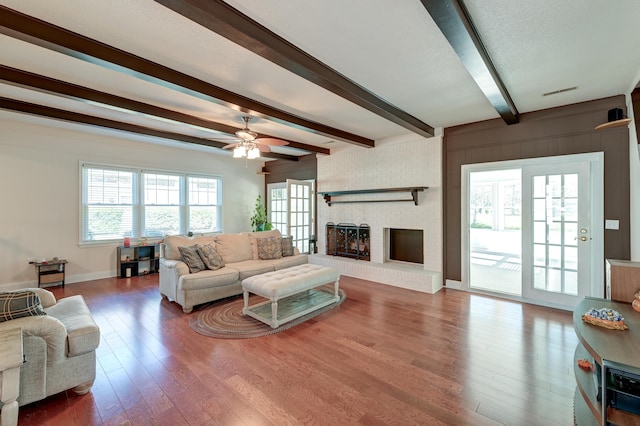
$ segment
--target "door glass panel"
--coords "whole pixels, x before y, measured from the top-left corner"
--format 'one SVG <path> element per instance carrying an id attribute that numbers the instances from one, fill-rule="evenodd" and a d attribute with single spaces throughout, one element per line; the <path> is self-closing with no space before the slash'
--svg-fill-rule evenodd
<path id="1" fill-rule="evenodd" d="M 535 289 L 542 290 L 546 288 L 546 269 L 541 267 L 534 267 L 534 271 L 533 286 Z"/>
<path id="2" fill-rule="evenodd" d="M 545 242 L 547 237 L 546 234 L 546 224 L 543 222 L 534 222 L 534 226 L 533 241 L 535 243 L 543 243 Z"/>
<path id="3" fill-rule="evenodd" d="M 565 199 L 564 217 L 565 221 L 571 221 L 576 222 L 578 219 L 577 212 L 578 214 L 578 209 L 577 205 L 579 200 L 575 199 Z"/>
<path id="4" fill-rule="evenodd" d="M 535 176 L 533 179 L 533 197 L 536 198 L 544 198 L 546 195 L 546 181 L 545 176 Z"/>
<path id="5" fill-rule="evenodd" d="M 470 239 L 470 255 L 469 278 L 471 288 L 515 295 L 520 295 L 522 290 L 521 244 L 521 232 L 522 190 L 520 169 L 475 172 L 469 173 L 468 227 Z"/>
<path id="6" fill-rule="evenodd" d="M 537 221 L 544 220 L 545 220 L 546 216 L 546 201 L 543 197 L 543 199 L 534 199 L 533 203 L 534 205 L 533 219 Z"/>
<path id="7" fill-rule="evenodd" d="M 547 270 L 548 276 L 548 283 L 546 291 L 559 293 L 562 292 L 562 271 L 559 269 L 554 269 L 550 268 Z"/>
<path id="8" fill-rule="evenodd" d="M 577 257 L 578 251 L 577 247 L 573 247 L 565 246 L 564 251 L 564 265 L 565 269 L 577 270 L 578 263 L 577 262 Z"/>
<path id="9" fill-rule="evenodd" d="M 560 268 L 562 265 L 561 247 L 559 246 L 555 246 L 549 245 L 548 249 L 549 251 L 549 261 L 548 265 L 551 267 Z"/>
<path id="10" fill-rule="evenodd" d="M 546 259 L 547 259 L 546 254 L 546 247 L 545 245 L 535 244 L 534 247 L 534 265 L 539 265 L 543 266 L 547 264 Z"/>
<path id="11" fill-rule="evenodd" d="M 551 244 L 561 244 L 562 240 L 562 236 L 561 229 L 562 228 L 561 223 L 556 222 L 552 222 L 554 223 L 549 224 L 549 229 L 548 242 Z"/>
<path id="12" fill-rule="evenodd" d="M 573 295 L 578 295 L 578 284 L 577 275 L 578 277 L 577 271 L 573 271 L 565 270 L 565 293 Z"/>
<path id="13" fill-rule="evenodd" d="M 570 175 L 565 175 L 565 179 L 564 188 L 565 197 L 569 197 L 576 198 L 578 197 L 578 174 L 572 174 Z"/>

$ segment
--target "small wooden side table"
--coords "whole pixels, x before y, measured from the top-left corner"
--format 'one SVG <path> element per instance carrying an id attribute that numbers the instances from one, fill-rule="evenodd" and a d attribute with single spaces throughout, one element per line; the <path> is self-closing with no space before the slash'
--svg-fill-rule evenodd
<path id="1" fill-rule="evenodd" d="M 19 395 L 20 373 L 20 367 L 23 362 L 23 351 L 22 332 L 20 328 L 16 328 L 0 332 L 0 399 L 4 405 L 1 410 L 0 419 L 1 426 L 16 426 L 18 421 L 18 413 L 19 409 L 17 399 Z"/>
<path id="2" fill-rule="evenodd" d="M 38 287 L 47 284 L 61 285 L 63 288 L 65 283 L 65 267 L 68 262 L 65 260 L 57 260 L 55 261 L 32 262 L 35 266 L 36 272 L 38 276 Z"/>

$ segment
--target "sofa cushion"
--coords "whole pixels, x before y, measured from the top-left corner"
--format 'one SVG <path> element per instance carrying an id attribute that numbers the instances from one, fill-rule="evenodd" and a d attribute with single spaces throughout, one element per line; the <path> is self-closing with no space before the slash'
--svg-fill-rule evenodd
<path id="1" fill-rule="evenodd" d="M 196 244 L 192 246 L 181 246 L 177 248 L 181 254 L 182 261 L 188 265 L 190 273 L 196 273 L 206 269 L 206 267 L 203 261 L 198 252 Z"/>
<path id="2" fill-rule="evenodd" d="M 261 238 L 257 239 L 258 253 L 260 260 L 266 260 L 277 259 L 282 257 L 282 247 L 281 238 L 275 237 L 271 237 L 269 238 Z"/>
<path id="3" fill-rule="evenodd" d="M 228 267 L 224 267 L 216 270 L 206 270 L 193 274 L 184 275 L 179 278 L 178 289 L 184 291 L 203 289 L 209 289 L 215 287 L 228 285 L 238 282 L 239 274 L 238 270 Z"/>
<path id="4" fill-rule="evenodd" d="M 217 235 L 215 241 L 217 250 L 226 264 L 240 262 L 252 259 L 252 253 L 250 241 L 247 233 L 233 233 L 231 234 L 223 234 Z"/>
<path id="5" fill-rule="evenodd" d="M 274 270 L 279 270 L 308 263 L 308 254 L 300 254 L 296 255 L 283 257 L 279 259 L 268 260 L 262 262 L 267 262 L 274 267 Z"/>
<path id="6" fill-rule="evenodd" d="M 274 271 L 274 266 L 270 262 L 272 261 L 252 260 L 247 261 L 239 262 L 231 264 L 227 264 L 226 267 L 232 268 L 238 271 L 239 275 L 238 279 L 241 281 L 246 278 L 255 275 Z"/>
<path id="7" fill-rule="evenodd" d="M 252 252 L 252 256 L 253 260 L 259 260 L 260 258 L 258 252 L 257 240 L 263 238 L 277 237 L 281 238 L 282 236 L 278 229 L 273 230 L 258 232 L 252 232 L 248 234 L 251 246 Z"/>
<path id="8" fill-rule="evenodd" d="M 76 295 L 57 300 L 56 304 L 46 309 L 49 315 L 59 320 L 65 327 L 67 332 L 68 354 L 70 357 L 86 353 L 95 350 L 98 346 L 100 342 L 100 331 L 93 318 L 89 309 L 81 295 Z"/>
<path id="9" fill-rule="evenodd" d="M 23 317 L 32 316 L 47 315 L 43 308 L 39 297 L 35 292 L 27 290 L 21 290 L 23 291 L 4 292 L 0 293 L 0 322 L 2 322 Z"/>
<path id="10" fill-rule="evenodd" d="M 283 237 L 281 242 L 282 246 L 282 257 L 293 256 L 294 252 L 293 245 L 293 236 L 289 236 L 287 237 Z"/>
<path id="11" fill-rule="evenodd" d="M 196 244 L 215 244 L 215 237 L 206 235 L 198 236 L 192 238 L 182 235 L 174 235 L 165 237 L 164 242 L 164 258 L 171 260 L 181 260 L 181 255 L 178 249 L 181 246 L 190 246 Z"/>
<path id="12" fill-rule="evenodd" d="M 214 270 L 220 269 L 225 266 L 224 261 L 213 245 L 209 244 L 204 245 L 198 244 L 196 245 L 198 253 L 202 259 L 207 269 Z"/>

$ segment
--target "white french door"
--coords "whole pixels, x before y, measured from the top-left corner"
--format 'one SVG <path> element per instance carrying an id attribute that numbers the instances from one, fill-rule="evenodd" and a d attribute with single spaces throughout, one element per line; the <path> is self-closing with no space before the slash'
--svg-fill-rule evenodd
<path id="1" fill-rule="evenodd" d="M 314 181 L 309 181 L 287 180 L 286 182 L 271 184 L 267 184 L 269 218 L 274 228 L 280 230 L 282 235 L 286 235 L 293 236 L 293 244 L 302 253 L 309 252 L 310 246 L 310 238 L 313 234 L 314 208 Z"/>
<path id="2" fill-rule="evenodd" d="M 462 286 L 472 290 L 500 293 L 507 297 L 544 305 L 572 309 L 586 296 L 603 297 L 604 277 L 603 153 L 590 153 L 555 157 L 463 166 L 463 251 Z"/>
<path id="3" fill-rule="evenodd" d="M 310 246 L 310 238 L 313 232 L 313 202 L 314 198 L 313 193 L 313 181 L 303 181 L 287 179 L 288 209 L 288 235 L 293 236 L 293 245 L 302 253 L 308 253 Z"/>
<path id="4" fill-rule="evenodd" d="M 590 167 L 589 161 L 562 163 L 562 165 L 548 164 L 524 167 L 522 171 L 523 191 L 523 236 L 523 284 L 523 297 L 530 299 L 568 306 L 575 306 L 586 296 L 590 294 L 591 282 L 590 264 L 592 239 Z"/>

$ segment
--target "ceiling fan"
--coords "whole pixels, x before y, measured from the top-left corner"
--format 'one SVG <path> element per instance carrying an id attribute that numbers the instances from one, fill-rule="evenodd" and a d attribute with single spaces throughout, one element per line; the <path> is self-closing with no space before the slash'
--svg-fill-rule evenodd
<path id="1" fill-rule="evenodd" d="M 233 149 L 233 158 L 243 158 L 252 159 L 260 157 L 260 152 L 271 152 L 270 146 L 283 146 L 288 144 L 288 142 L 280 139 L 272 138 L 258 138 L 258 134 L 248 128 L 248 124 L 252 117 L 248 116 L 243 116 L 242 118 L 245 123 L 245 127 L 242 129 L 235 132 L 235 134 L 240 140 L 236 143 L 229 144 L 224 147 L 224 149 Z"/>

